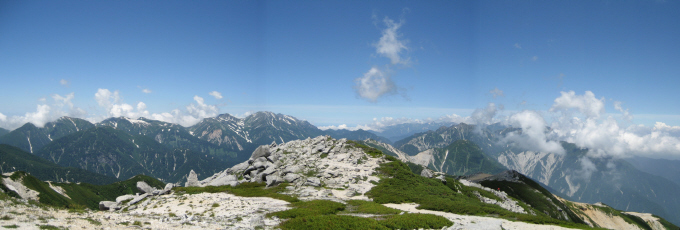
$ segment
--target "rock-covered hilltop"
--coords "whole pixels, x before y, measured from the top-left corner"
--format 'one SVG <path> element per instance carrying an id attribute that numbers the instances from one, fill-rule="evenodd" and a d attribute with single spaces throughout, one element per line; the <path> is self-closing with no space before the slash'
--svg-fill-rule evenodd
<path id="1" fill-rule="evenodd" d="M 380 158 L 381 154 L 365 150 L 363 145 L 344 139 L 337 140 L 327 136 L 319 136 L 319 137 L 287 142 L 279 145 L 274 143 L 258 147 L 253 153 L 249 160 L 243 162 L 203 180 L 198 182 L 195 174 L 190 174 L 186 186 L 213 186 L 230 185 L 234 186 L 244 182 L 265 182 L 269 187 L 285 182 L 289 183 L 288 191 L 302 199 L 367 199 L 363 194 L 370 190 L 379 179 L 375 174 L 375 169 L 385 160 Z"/>

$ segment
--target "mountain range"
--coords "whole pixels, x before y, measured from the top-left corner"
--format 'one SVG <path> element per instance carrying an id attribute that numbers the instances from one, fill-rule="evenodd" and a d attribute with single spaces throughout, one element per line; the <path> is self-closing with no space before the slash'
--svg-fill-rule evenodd
<path id="1" fill-rule="evenodd" d="M 183 182 L 192 168 L 199 177 L 204 178 L 218 171 L 245 161 L 258 146 L 286 142 L 324 135 L 337 139 L 366 140 L 361 143 L 397 157 L 406 163 L 418 164 L 434 172 L 459 176 L 482 172 L 492 174 L 508 169 L 515 170 L 547 186 L 549 190 L 571 200 L 590 203 L 604 202 L 617 209 L 629 211 L 651 212 L 680 224 L 680 202 L 672 192 L 680 190 L 680 186 L 671 180 L 642 171 L 632 164 L 620 159 L 589 158 L 586 154 L 588 149 L 581 149 L 569 143 L 562 143 L 567 152 L 563 155 L 527 151 L 508 145 L 498 145 L 499 141 L 508 133 L 522 131 L 518 129 L 497 124 L 482 127 L 463 123 L 446 126 L 437 123 L 413 125 L 402 124 L 385 130 L 391 130 L 395 133 L 410 134 L 407 138 L 392 142 L 389 138 L 378 136 L 375 131 L 321 130 L 308 122 L 290 116 L 268 112 L 257 112 L 242 119 L 227 114 L 205 119 L 190 127 L 143 118 L 133 119 L 124 117 L 110 118 L 95 124 L 82 119 L 63 117 L 40 128 L 29 123 L 0 136 L 0 143 L 14 146 L 28 154 L 32 154 L 53 163 L 50 167 L 68 167 L 82 169 L 110 178 L 121 180 L 141 173 L 169 182 Z M 412 134 L 412 128 L 435 127 L 438 129 Z M 64 180 L 53 177 L 47 180 L 80 182 L 86 180 L 73 177 Z"/>
<path id="2" fill-rule="evenodd" d="M 479 173 L 456 177 L 439 173 L 428 173 L 430 169 L 400 160 L 366 144 L 382 146 L 391 151 L 400 151 L 386 144 L 372 140 L 354 141 L 323 136 L 259 146 L 247 160 L 199 181 L 194 171 L 190 171 L 185 188 L 166 183 L 147 176 L 138 175 L 126 180 L 104 185 L 93 185 L 85 183 L 59 183 L 42 181 L 28 173 L 19 171 L 0 175 L 0 205 L 7 211 L 0 220 L 0 225 L 9 228 L 76 228 L 90 229 L 105 226 L 116 228 L 138 227 L 166 229 L 185 228 L 219 229 L 223 228 L 256 229 L 440 229 L 581 229 L 592 228 L 625 229 L 678 229 L 672 223 L 652 214 L 620 211 L 602 203 L 589 204 L 570 201 L 553 194 L 542 185 L 514 170 L 502 170 L 496 174 Z M 445 149 L 464 153 L 467 164 L 456 163 L 459 167 L 488 169 L 483 163 L 491 158 L 476 157 L 484 154 L 473 142 L 459 139 Z M 90 130 L 103 130 L 112 134 L 105 139 L 129 137 L 127 133 L 108 127 L 98 127 Z M 461 157 L 449 157 L 444 165 L 452 165 Z M 51 217 L 48 226 L 41 221 Z M 28 219 L 25 213 L 32 213 Z M 73 134 L 60 139 L 70 138 Z"/>

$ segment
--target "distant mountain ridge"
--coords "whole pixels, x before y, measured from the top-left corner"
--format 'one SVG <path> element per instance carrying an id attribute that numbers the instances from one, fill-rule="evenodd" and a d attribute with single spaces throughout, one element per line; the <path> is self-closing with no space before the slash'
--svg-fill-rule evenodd
<path id="1" fill-rule="evenodd" d="M 369 132 L 373 133 L 380 136 L 386 137 L 391 142 L 383 142 L 386 143 L 395 142 L 410 136 L 417 133 L 425 132 L 431 130 L 435 130 L 441 127 L 447 127 L 457 124 L 453 122 L 436 122 L 410 122 L 383 127 L 381 131 L 370 130 Z"/>
<path id="2" fill-rule="evenodd" d="M 33 153 L 41 148 L 53 140 L 57 139 L 66 135 L 82 130 L 86 130 L 94 127 L 94 125 L 88 121 L 78 118 L 62 117 L 55 121 L 46 123 L 43 127 L 36 127 L 33 123 L 28 123 L 4 135 L 0 135 L 0 144 L 7 144 L 18 147 L 26 152 Z"/>
<path id="3" fill-rule="evenodd" d="M 197 168 L 198 172 L 203 175 L 212 174 L 226 165 L 215 157 L 185 149 L 172 149 L 161 144 L 148 137 L 141 135 L 133 136 L 125 132 L 108 127 L 97 127 L 91 129 L 80 131 L 51 142 L 35 154 L 65 167 L 76 167 L 121 179 L 129 178 L 138 174 L 142 174 L 173 182 L 179 182 L 193 168 Z"/>
<path id="4" fill-rule="evenodd" d="M 91 172 L 83 169 L 71 167 L 62 167 L 48 160 L 26 152 L 16 147 L 4 144 L 0 144 L 0 172 L 4 174 L 5 173 L 20 171 L 24 171 L 29 173 L 43 181 L 64 182 L 81 182 L 99 185 L 113 183 L 118 180 L 115 178 L 96 173 Z"/>

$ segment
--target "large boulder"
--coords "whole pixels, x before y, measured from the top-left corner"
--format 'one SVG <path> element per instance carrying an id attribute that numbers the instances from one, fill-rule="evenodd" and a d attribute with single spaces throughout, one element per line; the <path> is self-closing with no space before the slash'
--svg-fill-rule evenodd
<path id="1" fill-rule="evenodd" d="M 120 209 L 117 202 L 111 201 L 101 201 L 99 204 L 99 209 L 103 211 L 110 210 L 116 210 Z"/>
<path id="2" fill-rule="evenodd" d="M 267 177 L 266 175 L 266 179 L 267 187 L 269 187 L 274 186 L 284 182 L 284 179 L 276 175 L 268 175 Z"/>
<path id="3" fill-rule="evenodd" d="M 137 188 L 145 193 L 151 194 L 153 193 L 155 189 L 147 184 L 146 182 L 142 181 L 138 181 L 137 184 Z"/>
<path id="4" fill-rule="evenodd" d="M 134 199 L 136 197 L 133 195 L 123 195 L 116 198 L 116 203 L 121 203 L 128 200 Z"/>
<path id="5" fill-rule="evenodd" d="M 321 182 L 319 178 L 314 177 L 310 177 L 308 178 L 307 179 L 307 180 L 304 185 L 308 185 L 312 186 L 317 187 L 321 186 Z"/>
<path id="6" fill-rule="evenodd" d="M 216 178 L 208 183 L 208 186 L 216 186 L 231 185 L 235 184 L 232 182 L 236 182 L 238 184 L 237 180 L 239 179 L 234 175 L 229 174 L 227 175 Z"/>
<path id="7" fill-rule="evenodd" d="M 251 159 L 256 159 L 262 157 L 267 157 L 271 155 L 270 148 L 269 146 L 263 145 L 261 146 L 259 146 L 252 154 L 250 158 Z"/>
<path id="8" fill-rule="evenodd" d="M 290 174 L 286 174 L 283 179 L 288 182 L 293 182 L 301 177 L 300 175 L 293 173 L 288 173 Z"/>
<path id="9" fill-rule="evenodd" d="M 194 171 L 195 170 L 191 170 L 187 178 L 187 182 L 185 183 L 185 187 L 197 187 L 200 185 L 198 180 L 197 175 Z"/>

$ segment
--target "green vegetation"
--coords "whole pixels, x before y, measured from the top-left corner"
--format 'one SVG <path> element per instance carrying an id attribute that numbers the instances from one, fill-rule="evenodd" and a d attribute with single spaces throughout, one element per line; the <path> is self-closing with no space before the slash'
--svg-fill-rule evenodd
<path id="1" fill-rule="evenodd" d="M 274 187 L 269 188 L 265 188 L 267 184 L 261 183 L 256 183 L 247 182 L 238 185 L 234 187 L 227 185 L 223 186 L 191 187 L 179 187 L 173 188 L 173 191 L 180 193 L 193 194 L 203 193 L 205 192 L 210 193 L 227 192 L 238 196 L 249 197 L 269 197 L 286 201 L 291 202 L 296 202 L 300 201 L 296 198 L 288 195 L 281 194 L 280 192 L 284 191 L 288 183 L 284 183 Z"/>
<path id="2" fill-rule="evenodd" d="M 283 219 L 302 217 L 320 215 L 326 215 L 335 214 L 345 209 L 345 205 L 340 203 L 326 200 L 311 200 L 313 201 L 298 202 L 291 205 L 296 208 L 283 211 L 276 212 L 268 214 L 267 216 L 276 216 Z"/>
<path id="3" fill-rule="evenodd" d="M 367 230 L 372 230 L 389 229 L 382 225 L 375 220 L 370 218 L 365 218 L 353 216 L 335 215 L 317 215 L 315 216 L 307 216 L 288 220 L 280 224 L 279 227 L 284 230 L 292 230 L 323 229 L 327 229 L 342 230 L 346 229 Z"/>
<path id="4" fill-rule="evenodd" d="M 148 184 L 153 187 L 161 188 L 165 186 L 162 182 L 154 178 L 142 175 L 139 175 L 124 181 L 117 182 L 107 185 L 94 185 L 86 183 L 74 184 L 76 183 L 52 183 L 53 186 L 58 186 L 64 189 L 65 192 L 71 199 L 65 197 L 51 189 L 48 183 L 44 182 L 29 174 L 20 171 L 12 174 L 10 177 L 14 181 L 21 180 L 26 187 L 39 192 L 38 201 L 40 205 L 46 205 L 56 207 L 67 208 L 72 212 L 81 212 L 88 208 L 98 210 L 100 201 L 109 200 L 114 200 L 119 196 L 127 194 L 142 193 L 136 186 L 137 181 L 144 181 Z M 9 193 L 9 195 L 14 197 L 19 198 L 18 194 L 14 193 Z M 5 187 L 3 190 L 7 190 Z"/>
<path id="5" fill-rule="evenodd" d="M 402 211 L 396 209 L 390 208 L 380 204 L 373 202 L 369 201 L 357 200 L 347 200 L 348 205 L 347 210 L 352 213 L 378 214 L 398 214 Z"/>
<path id="6" fill-rule="evenodd" d="M 431 214 L 415 214 L 407 213 L 409 214 L 395 215 L 387 216 L 385 220 L 378 221 L 383 225 L 391 229 L 440 229 L 446 226 L 451 226 L 453 223 L 447 219 L 440 216 L 435 215 Z"/>
<path id="7" fill-rule="evenodd" d="M 550 224 L 568 227 L 584 228 L 588 228 L 587 225 L 556 219 L 539 212 L 535 216 L 527 214 L 520 214 L 511 212 L 494 205 L 483 203 L 473 195 L 471 196 L 472 189 L 468 190 L 462 189 L 463 186 L 457 186 L 455 180 L 448 178 L 446 185 L 437 180 L 414 175 L 409 167 L 405 164 L 399 161 L 393 161 L 381 165 L 378 169 L 381 179 L 377 186 L 373 187 L 366 195 L 372 198 L 377 203 L 416 203 L 420 204 L 419 209 L 424 209 L 462 214 L 487 216 L 488 215 L 539 224 Z"/>
<path id="8" fill-rule="evenodd" d="M 1 226 L 4 228 L 15 229 L 19 227 L 18 225 L 14 224 L 12 225 L 7 225 Z"/>
<path id="9" fill-rule="evenodd" d="M 354 141 L 348 140 L 347 143 L 355 147 L 360 148 L 367 154 L 373 158 L 375 158 L 380 157 L 384 155 L 380 150 L 368 146 Z"/>
<path id="10" fill-rule="evenodd" d="M 680 229 L 680 227 L 677 226 L 669 222 L 663 218 L 660 217 L 656 215 L 652 215 L 653 217 L 658 218 L 662 225 L 667 229 Z"/>
<path id="11" fill-rule="evenodd" d="M 61 228 L 51 225 L 41 225 L 40 224 L 39 229 L 54 230 L 60 230 L 65 228 Z"/>
<path id="12" fill-rule="evenodd" d="M 497 181 L 482 181 L 480 184 L 486 187 L 494 189 L 499 189 L 505 192 L 510 196 L 515 198 L 530 206 L 534 209 L 541 213 L 545 213 L 552 218 L 564 220 L 570 220 L 577 223 L 585 224 L 576 214 L 571 211 L 568 206 L 561 202 L 556 198 L 547 190 L 534 181 L 522 175 L 518 175 L 521 182 Z M 568 219 L 565 219 L 563 212 L 566 212 Z"/>
<path id="13" fill-rule="evenodd" d="M 274 216 L 288 220 L 279 225 L 282 229 L 411 229 L 432 228 L 437 229 L 454 224 L 443 217 L 434 215 L 424 214 L 411 214 L 395 215 L 400 211 L 367 201 L 360 201 L 356 200 L 348 201 L 350 208 L 356 208 L 350 213 L 387 214 L 386 216 L 381 216 L 378 221 L 376 219 L 342 215 L 335 215 L 346 209 L 346 206 L 340 203 L 324 200 L 314 200 L 312 201 L 300 202 L 292 204 L 295 208 L 283 211 L 268 214 L 268 216 Z"/>

